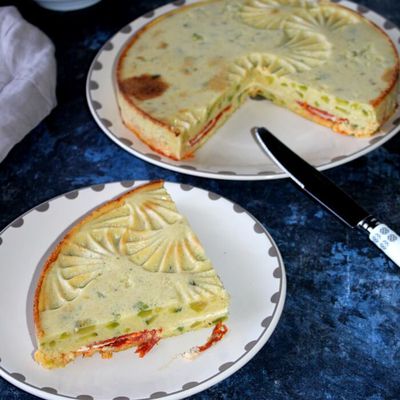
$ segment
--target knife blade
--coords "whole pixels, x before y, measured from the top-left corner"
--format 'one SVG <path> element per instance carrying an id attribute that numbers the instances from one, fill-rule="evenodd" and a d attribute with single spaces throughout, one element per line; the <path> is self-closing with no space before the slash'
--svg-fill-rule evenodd
<path id="1" fill-rule="evenodd" d="M 352 228 L 357 228 L 368 233 L 370 240 L 390 258 L 396 265 L 400 266 L 400 237 L 391 229 L 365 210 L 335 184 L 320 172 L 291 150 L 271 133 L 266 129 L 261 127 L 256 129 L 255 137 L 261 147 L 267 154 L 281 169 L 287 173 L 290 177 L 300 188 L 332 213 L 348 226 Z"/>

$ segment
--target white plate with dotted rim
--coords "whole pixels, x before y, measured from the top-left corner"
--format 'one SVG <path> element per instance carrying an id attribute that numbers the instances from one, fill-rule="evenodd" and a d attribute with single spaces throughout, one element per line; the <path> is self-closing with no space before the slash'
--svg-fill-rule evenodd
<path id="1" fill-rule="evenodd" d="M 337 134 L 326 128 L 300 117 L 289 111 L 275 105 L 268 101 L 248 101 L 238 110 L 231 117 L 205 145 L 197 151 L 194 158 L 181 161 L 174 161 L 158 154 L 150 149 L 122 124 L 114 90 L 114 73 L 116 61 L 132 34 L 157 17 L 185 4 L 194 4 L 197 0 L 188 1 L 176 1 L 148 13 L 125 26 L 108 41 L 100 50 L 93 61 L 87 77 L 86 92 L 89 107 L 95 120 L 107 136 L 125 150 L 144 160 L 167 169 L 191 175 L 218 179 L 241 180 L 262 180 L 283 178 L 288 177 L 262 151 L 250 133 L 252 128 L 258 126 L 266 126 L 292 148 L 296 152 L 320 170 L 328 169 L 351 161 L 379 147 L 398 132 L 400 123 L 400 107 L 396 112 L 377 134 L 370 138 L 355 138 Z M 374 12 L 362 6 L 349 1 L 335 1 L 342 5 L 360 13 L 384 30 L 399 48 L 400 30 L 391 22 Z"/>
<path id="2" fill-rule="evenodd" d="M 278 249 L 270 235 L 253 216 L 238 205 L 213 193 L 186 185 L 171 183 L 164 184 L 182 213 L 186 216 L 206 250 L 231 297 L 230 316 L 227 322 L 230 331 L 224 339 L 192 361 L 185 360 L 180 355 L 194 346 L 205 342 L 210 333 L 209 328 L 162 340 L 145 358 L 140 359 L 130 350 L 115 354 L 111 360 L 102 360 L 98 355 L 85 359 L 78 359 L 63 369 L 47 370 L 35 363 L 32 356 L 35 344 L 32 316 L 33 295 L 43 262 L 65 230 L 93 208 L 131 188 L 145 182 L 119 182 L 102 185 L 97 185 L 68 193 L 41 204 L 18 218 L 0 233 L 0 318 L 2 322 L 0 330 L 0 375 L 19 388 L 45 399 L 120 400 L 180 399 L 195 394 L 223 380 L 247 363 L 263 346 L 274 331 L 282 312 L 286 291 L 286 277 L 283 262 Z"/>

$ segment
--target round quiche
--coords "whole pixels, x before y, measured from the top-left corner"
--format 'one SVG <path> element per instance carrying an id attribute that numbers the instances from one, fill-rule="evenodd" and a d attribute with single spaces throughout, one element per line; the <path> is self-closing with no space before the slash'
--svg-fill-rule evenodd
<path id="1" fill-rule="evenodd" d="M 399 65 L 398 55 L 395 46 L 382 30 L 362 16 L 342 6 L 327 1 L 289 0 L 210 0 L 191 4 L 165 14 L 152 21 L 134 34 L 119 58 L 116 71 L 117 99 L 124 124 L 155 151 L 174 159 L 180 160 L 193 155 L 249 96 L 260 95 L 298 114 L 343 134 L 360 137 L 373 135 L 392 114 L 396 107 Z"/>

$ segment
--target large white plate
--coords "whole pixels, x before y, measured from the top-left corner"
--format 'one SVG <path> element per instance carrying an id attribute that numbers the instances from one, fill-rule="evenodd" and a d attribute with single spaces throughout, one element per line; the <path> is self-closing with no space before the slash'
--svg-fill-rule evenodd
<path id="1" fill-rule="evenodd" d="M 400 108 L 382 128 L 380 132 L 371 138 L 359 139 L 334 133 L 330 129 L 317 125 L 267 101 L 249 101 L 243 105 L 195 155 L 193 159 L 181 161 L 173 161 L 152 151 L 124 126 L 120 118 L 114 90 L 114 70 L 116 61 L 121 51 L 133 33 L 153 19 L 183 4 L 194 4 L 197 0 L 189 1 L 177 1 L 149 13 L 125 26 L 106 43 L 97 54 L 90 68 L 87 79 L 86 91 L 89 107 L 96 121 L 105 133 L 122 148 L 146 161 L 171 170 L 192 175 L 221 179 L 244 180 L 259 180 L 283 178 L 287 176 L 264 154 L 250 133 L 252 128 L 258 126 L 266 126 L 300 155 L 320 170 L 331 168 L 353 160 L 377 148 L 397 133 L 400 122 Z M 397 46 L 399 45 L 400 31 L 394 24 L 363 6 L 347 1 L 335 1 L 363 14 L 386 32 Z"/>
<path id="2" fill-rule="evenodd" d="M 88 211 L 132 186 L 133 182 L 99 185 L 68 193 L 38 206 L 16 220 L 0 233 L 0 375 L 10 382 L 28 392 L 46 399 L 71 398 L 85 400 L 139 400 L 160 398 L 171 399 L 180 399 L 210 387 L 236 371 L 251 359 L 266 342 L 274 330 L 282 311 L 286 290 L 286 281 L 284 267 L 280 254 L 271 237 L 255 219 L 239 206 L 213 193 L 185 185 L 166 183 L 167 188 L 182 213 L 186 216 L 197 233 L 231 297 L 230 316 L 228 320 L 229 333 L 223 340 L 191 362 L 178 356 L 196 345 L 204 343 L 211 331 L 206 329 L 163 340 L 143 359 L 139 359 L 132 350 L 115 354 L 111 360 L 103 360 L 97 355 L 87 359 L 80 359 L 63 369 L 47 371 L 34 362 L 32 355 L 35 344 L 32 317 L 32 297 L 43 260 L 62 233 Z"/>

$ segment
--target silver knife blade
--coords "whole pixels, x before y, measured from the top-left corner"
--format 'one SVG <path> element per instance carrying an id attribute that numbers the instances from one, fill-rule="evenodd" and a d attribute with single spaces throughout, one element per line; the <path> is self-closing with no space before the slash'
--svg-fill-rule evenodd
<path id="1" fill-rule="evenodd" d="M 371 215 L 360 206 L 349 196 L 324 175 L 291 150 L 270 132 L 264 128 L 257 128 L 255 136 L 263 149 L 278 166 L 289 174 L 289 175 L 302 189 L 346 224 L 353 228 L 358 226 Z"/>

